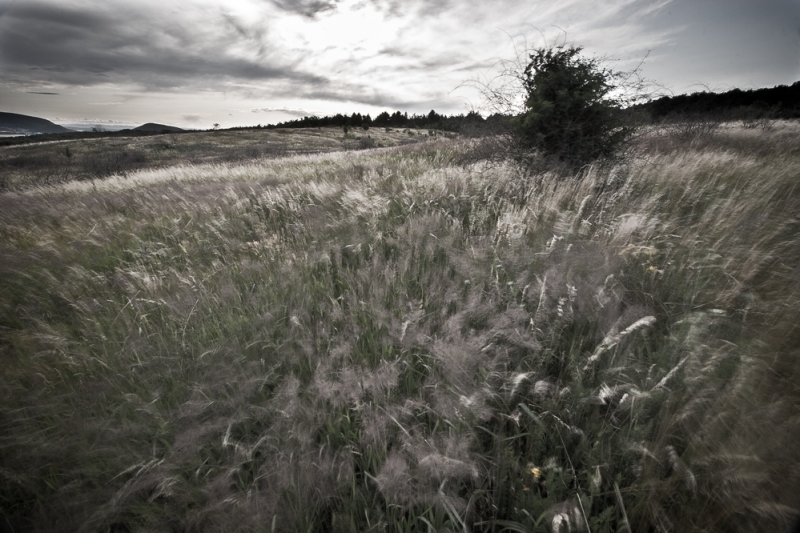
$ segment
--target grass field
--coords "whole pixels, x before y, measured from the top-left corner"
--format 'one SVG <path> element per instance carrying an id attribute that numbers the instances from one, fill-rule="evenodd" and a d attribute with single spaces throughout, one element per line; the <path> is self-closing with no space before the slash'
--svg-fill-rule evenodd
<path id="1" fill-rule="evenodd" d="M 780 531 L 797 516 L 800 491 L 800 124 L 785 121 L 766 131 L 729 126 L 701 136 L 645 135 L 624 163 L 587 168 L 578 176 L 524 173 L 511 164 L 465 163 L 478 141 L 440 138 L 403 146 L 334 153 L 204 160 L 206 137 L 147 137 L 149 154 L 162 142 L 198 157 L 174 165 L 153 155 L 144 167 L 119 176 L 32 188 L 32 181 L 0 196 L 0 523 L 9 531 L 465 531 L 656 532 Z M 310 144 L 339 142 L 309 131 Z M 60 143 L 26 150 L 65 150 Z"/>
<path id="2" fill-rule="evenodd" d="M 55 185 L 71 181 L 92 181 L 115 175 L 125 176 L 138 170 L 170 167 L 181 164 L 219 163 L 228 165 L 255 159 L 283 157 L 291 155 L 320 153 L 409 144 L 435 136 L 446 136 L 451 134 L 439 131 L 389 128 L 353 129 L 345 135 L 341 129 L 325 128 L 321 129 L 275 129 L 224 130 L 209 132 L 188 132 L 175 134 L 121 137 L 116 134 L 104 137 L 83 139 L 82 138 L 0 147 L 0 191 L 19 191 L 43 185 Z M 35 140 L 36 136 L 24 138 L 25 141 Z"/>

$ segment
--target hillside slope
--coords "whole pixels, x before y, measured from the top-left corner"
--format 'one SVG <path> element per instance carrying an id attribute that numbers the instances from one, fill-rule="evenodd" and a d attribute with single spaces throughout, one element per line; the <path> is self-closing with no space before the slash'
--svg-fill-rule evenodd
<path id="1" fill-rule="evenodd" d="M 36 117 L 13 113 L 0 112 L 0 133 L 16 133 L 25 134 L 48 133 L 63 133 L 72 131 L 48 120 Z"/>
<path id="2" fill-rule="evenodd" d="M 154 123 L 147 123 L 132 129 L 132 131 L 157 132 L 179 132 L 186 131 L 181 128 Z"/>

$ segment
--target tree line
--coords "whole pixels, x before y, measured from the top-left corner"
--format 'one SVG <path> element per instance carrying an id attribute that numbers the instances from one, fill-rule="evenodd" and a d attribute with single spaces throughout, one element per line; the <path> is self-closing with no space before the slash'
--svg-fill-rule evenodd
<path id="1" fill-rule="evenodd" d="M 723 117 L 739 118 L 743 115 L 755 114 L 777 118 L 800 118 L 800 81 L 789 86 L 779 85 L 774 87 L 749 90 L 734 89 L 720 93 L 705 91 L 673 96 L 666 96 L 635 106 L 634 109 L 645 111 L 655 121 L 670 117 L 711 115 Z"/>
<path id="2" fill-rule="evenodd" d="M 504 119 L 501 115 L 495 115 L 485 118 L 475 111 L 471 111 L 466 114 L 450 115 L 439 114 L 433 109 L 427 114 L 410 114 L 398 111 L 391 113 L 385 111 L 372 118 L 370 114 L 351 113 L 351 115 L 339 114 L 321 117 L 314 115 L 275 124 L 264 126 L 268 129 L 285 128 L 307 128 L 334 127 L 361 128 L 367 130 L 372 127 L 409 128 L 424 128 L 463 133 L 467 133 L 481 129 L 488 125 Z"/>
<path id="3" fill-rule="evenodd" d="M 653 121 L 685 116 L 708 116 L 737 118 L 754 115 L 776 118 L 800 118 L 800 81 L 789 86 L 781 85 L 770 88 L 748 90 L 734 89 L 720 93 L 705 91 L 673 96 L 664 96 L 645 103 L 632 106 L 630 110 Z M 314 115 L 263 126 L 267 129 L 286 128 L 347 127 L 354 129 L 376 127 L 405 128 L 423 128 L 464 133 L 476 133 L 497 131 L 500 125 L 507 124 L 512 117 L 499 114 L 491 115 L 485 118 L 475 111 L 456 115 L 444 115 L 432 110 L 427 114 L 411 114 L 399 111 L 391 113 L 385 111 L 373 118 L 370 114 L 363 114 L 355 112 L 350 115 L 338 113 L 330 116 L 320 116 Z"/>

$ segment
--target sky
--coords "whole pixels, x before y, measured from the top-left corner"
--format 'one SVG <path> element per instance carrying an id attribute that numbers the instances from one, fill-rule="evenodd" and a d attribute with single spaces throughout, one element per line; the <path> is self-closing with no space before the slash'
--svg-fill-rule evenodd
<path id="1" fill-rule="evenodd" d="M 454 114 L 486 109 L 478 86 L 494 79 L 501 68 L 531 48 L 561 43 L 580 45 L 587 56 L 608 58 L 614 70 L 632 70 L 644 59 L 642 74 L 675 94 L 704 90 L 753 89 L 800 81 L 800 0 L 189 0 L 0 0 L 0 111 L 38 116 L 69 127 L 101 126 L 112 129 L 150 122 L 200 129 L 274 123 L 314 114 L 404 112 Z"/>

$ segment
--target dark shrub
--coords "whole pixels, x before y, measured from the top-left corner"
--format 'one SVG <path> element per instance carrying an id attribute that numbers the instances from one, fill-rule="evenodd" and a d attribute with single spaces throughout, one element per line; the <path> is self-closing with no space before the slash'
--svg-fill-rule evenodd
<path id="1" fill-rule="evenodd" d="M 523 83 L 526 94 L 525 112 L 512 121 L 512 133 L 522 149 L 538 152 L 546 156 L 571 165 L 580 166 L 598 158 L 609 156 L 631 135 L 632 129 L 623 124 L 618 101 L 610 96 L 620 75 L 602 66 L 599 60 L 586 58 L 580 55 L 582 47 L 566 46 L 533 49 L 524 72 Z"/>

